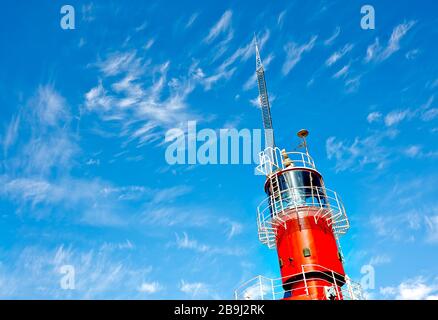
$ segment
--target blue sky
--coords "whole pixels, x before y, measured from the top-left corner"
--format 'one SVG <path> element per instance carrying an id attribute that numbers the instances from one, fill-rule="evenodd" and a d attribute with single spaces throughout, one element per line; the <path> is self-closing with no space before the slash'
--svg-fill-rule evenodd
<path id="1" fill-rule="evenodd" d="M 255 62 L 252 38 L 256 32 L 265 64 L 277 145 L 292 150 L 296 146 L 295 132 L 304 127 L 310 130 L 309 149 L 328 186 L 341 194 L 353 227 L 342 239 L 347 271 L 353 279 L 360 280 L 362 265 L 374 265 L 376 286 L 367 292 L 370 298 L 438 298 L 438 205 L 436 197 L 438 145 L 438 120 L 437 5 L 432 1 L 333 1 L 219 2 L 202 4 L 198 1 L 187 2 L 101 1 L 70 1 L 75 9 L 76 29 L 63 31 L 60 26 L 62 1 L 22 1 L 1 4 L 0 35 L 0 141 L 1 145 L 0 190 L 0 298 L 118 298 L 151 299 L 170 298 L 203 299 L 232 298 L 233 291 L 241 282 L 259 274 L 277 278 L 279 271 L 275 252 L 262 246 L 257 240 L 256 207 L 263 199 L 263 177 L 253 175 L 253 165 L 168 165 L 165 160 L 165 134 L 168 129 L 186 127 L 187 121 L 196 120 L 199 128 L 261 128 L 260 110 L 253 104 L 257 94 L 254 75 Z M 362 30 L 360 9 L 363 4 L 373 4 L 376 15 L 376 30 Z M 76 290 L 61 290 L 61 265 L 74 265 Z"/>

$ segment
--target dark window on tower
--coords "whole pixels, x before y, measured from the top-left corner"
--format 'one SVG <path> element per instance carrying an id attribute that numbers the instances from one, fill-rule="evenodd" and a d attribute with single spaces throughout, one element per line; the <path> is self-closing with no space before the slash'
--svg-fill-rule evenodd
<path id="1" fill-rule="evenodd" d="M 303 252 L 304 257 L 309 257 L 311 256 L 311 252 L 309 248 L 305 248 L 304 247 Z"/>
<path id="2" fill-rule="evenodd" d="M 326 197 L 322 185 L 321 177 L 317 174 L 313 172 L 304 170 L 292 170 L 284 173 L 284 190 L 288 190 L 283 193 L 284 199 L 288 199 L 294 205 L 326 205 Z"/>

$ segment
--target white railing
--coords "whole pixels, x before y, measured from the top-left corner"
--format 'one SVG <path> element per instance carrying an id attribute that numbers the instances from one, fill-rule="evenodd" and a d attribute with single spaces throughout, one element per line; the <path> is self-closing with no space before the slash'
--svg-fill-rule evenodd
<path id="1" fill-rule="evenodd" d="M 239 288 L 235 290 L 234 297 L 237 300 L 277 300 L 282 299 L 286 296 L 297 298 L 307 297 L 311 299 L 330 299 L 325 296 L 320 296 L 316 297 L 311 295 L 312 289 L 320 289 L 329 288 L 333 290 L 335 300 L 364 300 L 360 284 L 352 281 L 346 275 L 345 277 L 340 274 L 322 266 L 313 264 L 302 265 L 302 272 L 289 276 L 275 279 L 259 276 L 253 278 L 242 284 Z M 284 290 L 283 285 L 284 282 L 293 289 L 288 290 Z M 311 278 L 306 278 L 306 274 L 310 271 L 317 272 L 312 274 Z M 313 280 L 318 280 L 324 282 L 324 284 L 315 285 Z M 287 280 L 289 279 L 299 279 L 297 280 Z M 344 278 L 344 281 L 339 280 Z"/>
<path id="2" fill-rule="evenodd" d="M 287 155 L 287 156 L 290 161 L 290 166 L 292 167 L 309 168 L 315 170 L 317 169 L 313 160 L 307 153 L 297 152 L 290 152 L 282 153 L 278 147 L 273 148 L 269 147 L 263 151 L 259 153 L 259 159 L 260 163 L 257 167 L 257 171 L 267 176 L 278 170 L 282 170 L 286 168 L 283 161 L 283 155 Z"/>
<path id="3" fill-rule="evenodd" d="M 345 234 L 349 227 L 349 221 L 342 203 L 337 193 L 329 189 L 314 186 L 312 187 L 298 187 L 282 190 L 279 194 L 270 196 L 263 200 L 257 209 L 257 221 L 259 238 L 261 242 L 271 248 L 275 247 L 276 230 L 279 225 L 294 217 L 298 213 L 301 218 L 309 214 L 313 216 L 315 223 L 327 223 L 332 229 L 335 235 L 338 236 Z"/>

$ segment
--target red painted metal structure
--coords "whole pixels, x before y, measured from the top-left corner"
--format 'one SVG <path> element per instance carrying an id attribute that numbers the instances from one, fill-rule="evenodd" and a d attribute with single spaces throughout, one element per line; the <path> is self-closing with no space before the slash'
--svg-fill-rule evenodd
<path id="1" fill-rule="evenodd" d="M 266 176 L 264 188 L 267 198 L 258 206 L 258 232 L 260 241 L 270 248 L 275 248 L 278 256 L 281 278 L 277 280 L 259 277 L 243 285 L 236 292 L 236 298 L 266 298 L 292 300 L 324 300 L 361 299 L 360 286 L 351 282 L 344 272 L 343 257 L 338 240 L 339 236 L 345 234 L 349 227 L 349 222 L 343 205 L 338 195 L 326 187 L 322 176 L 318 171 L 308 152 L 305 138 L 308 134 L 307 130 L 301 130 L 298 134 L 304 141 L 305 152 L 292 152 L 280 151 L 277 147 L 261 152 L 258 170 Z M 254 283 L 258 289 L 254 290 Z"/>
<path id="2" fill-rule="evenodd" d="M 285 292 L 291 292 L 283 299 L 327 299 L 326 286 L 336 286 L 335 291 L 341 292 L 341 286 L 345 284 L 345 274 L 342 262 L 342 255 L 339 251 L 333 225 L 327 218 L 316 219 L 321 213 L 321 205 L 327 202 L 322 176 L 315 170 L 303 167 L 299 168 L 287 168 L 274 173 L 275 177 L 268 177 L 264 188 L 269 197 L 275 193 L 272 183 L 273 178 L 280 181 L 281 196 L 286 192 L 301 191 L 296 193 L 293 200 L 301 200 L 301 205 L 286 208 L 281 216 L 282 222 L 275 225 L 275 239 L 281 275 Z M 302 265 L 314 265 L 313 268 L 302 269 Z M 342 299 L 342 295 L 338 294 L 335 298 Z M 321 194 L 316 194 L 315 190 L 319 190 Z M 317 267 L 322 265 L 324 268 Z"/>
<path id="3" fill-rule="evenodd" d="M 270 248 L 277 248 L 281 279 L 270 279 L 259 276 L 243 284 L 235 293 L 235 298 L 256 299 L 319 300 L 361 299 L 361 291 L 359 286 L 351 282 L 344 272 L 343 258 L 338 239 L 342 235 L 349 229 L 349 222 L 343 205 L 336 192 L 326 188 L 322 175 L 318 171 L 308 151 L 306 139 L 308 131 L 304 129 L 298 132 L 298 136 L 303 140 L 299 147 L 306 150 L 302 152 L 287 152 L 276 147 L 274 138 L 270 108 L 264 70 L 256 42 L 256 72 L 258 84 L 260 104 L 265 132 L 265 150 L 260 153 L 260 164 L 257 168 L 260 173 L 266 176 L 264 188 L 267 197 L 258 208 L 257 220 L 259 240 Z"/>

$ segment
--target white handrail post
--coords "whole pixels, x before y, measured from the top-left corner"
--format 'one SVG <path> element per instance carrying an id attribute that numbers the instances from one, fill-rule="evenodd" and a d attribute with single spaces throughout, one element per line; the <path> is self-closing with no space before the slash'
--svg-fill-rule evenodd
<path id="1" fill-rule="evenodd" d="M 271 284 L 272 294 L 273 300 L 276 300 L 275 296 L 274 285 L 272 277 L 270 280 L 271 280 Z"/>
<path id="2" fill-rule="evenodd" d="M 305 288 L 306 294 L 309 295 L 309 293 L 307 285 L 307 281 L 305 275 L 304 269 L 304 265 L 301 266 L 302 269 L 303 277 Z"/>
<path id="3" fill-rule="evenodd" d="M 336 278 L 334 274 L 333 269 L 331 272 L 333 277 L 335 288 L 337 295 L 339 301 L 340 299 L 340 297 L 338 288 Z"/>
<path id="4" fill-rule="evenodd" d="M 341 206 L 340 205 L 337 193 L 333 191 L 334 195 L 335 195 L 336 203 L 336 204 L 339 209 L 340 210 L 341 210 Z"/>
<path id="5" fill-rule="evenodd" d="M 349 292 L 351 300 L 356 300 L 354 292 L 352 287 L 351 282 L 348 276 L 345 277 L 347 288 Z"/>
<path id="6" fill-rule="evenodd" d="M 259 276 L 259 282 L 260 288 L 261 300 L 264 300 L 263 290 L 261 276 Z"/>

